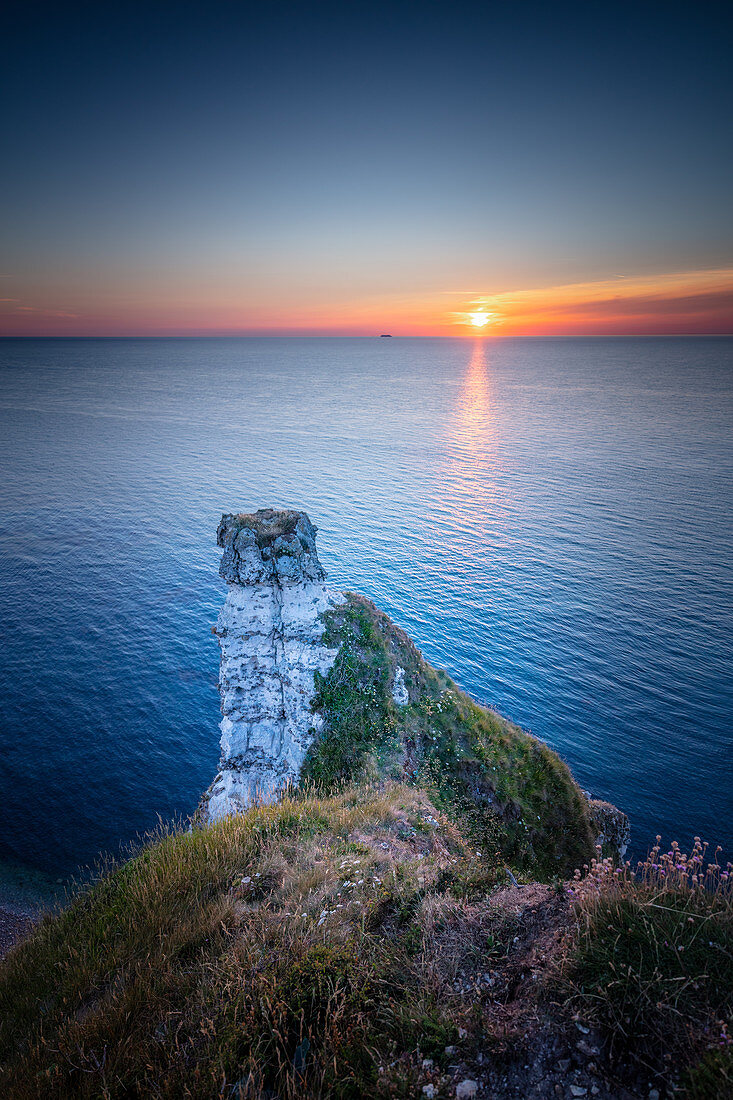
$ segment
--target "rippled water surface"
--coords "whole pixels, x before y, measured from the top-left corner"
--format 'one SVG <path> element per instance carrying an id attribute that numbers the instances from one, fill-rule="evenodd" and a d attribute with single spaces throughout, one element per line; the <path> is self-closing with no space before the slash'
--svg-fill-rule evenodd
<path id="1" fill-rule="evenodd" d="M 25 340 L 1 342 L 0 597 L 3 609 L 0 857 L 62 875 L 166 818 L 191 812 L 215 771 L 218 757 L 217 645 L 209 632 L 225 593 L 217 574 L 216 525 L 222 512 L 280 505 L 305 508 L 319 527 L 319 553 L 333 584 L 367 593 L 413 636 L 425 654 L 470 692 L 543 738 L 566 759 L 584 788 L 618 803 L 631 815 L 637 852 L 658 831 L 687 842 L 694 832 L 731 847 L 731 713 L 733 341 L 722 338 L 568 340 Z"/>

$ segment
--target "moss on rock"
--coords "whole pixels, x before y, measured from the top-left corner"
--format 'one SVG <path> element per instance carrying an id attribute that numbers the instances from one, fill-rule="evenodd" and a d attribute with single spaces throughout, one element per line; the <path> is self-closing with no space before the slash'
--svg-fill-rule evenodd
<path id="1" fill-rule="evenodd" d="M 565 764 L 547 746 L 497 714 L 475 703 L 443 672 L 429 666 L 408 636 L 367 598 L 347 592 L 345 604 L 325 613 L 325 643 L 339 651 L 328 676 L 318 678 L 314 707 L 323 717 L 323 730 L 306 757 L 301 777 L 329 792 L 346 783 L 387 775 L 429 788 L 438 805 L 457 819 L 493 862 L 507 861 L 546 877 L 570 873 L 593 856 L 594 836 L 586 800 Z M 402 706 L 395 701 L 395 685 L 404 686 Z"/>

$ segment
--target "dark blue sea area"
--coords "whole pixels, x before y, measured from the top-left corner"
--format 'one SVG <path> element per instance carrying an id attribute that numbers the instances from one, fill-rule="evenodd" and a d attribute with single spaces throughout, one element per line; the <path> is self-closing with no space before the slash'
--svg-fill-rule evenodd
<path id="1" fill-rule="evenodd" d="M 218 761 L 218 649 L 210 630 L 224 597 L 214 536 L 221 512 L 275 506 L 305 508 L 319 528 L 319 552 L 332 584 L 366 593 L 408 631 L 431 662 L 446 669 L 463 687 L 548 743 L 567 761 L 583 788 L 624 808 L 632 820 L 634 853 L 641 856 L 657 832 L 688 846 L 694 834 L 733 849 L 732 743 L 733 687 L 733 342 L 730 338 L 565 339 L 49 339 L 0 341 L 0 598 L 4 636 L 0 653 L 0 854 L 6 876 L 62 878 L 165 820 L 192 812 Z"/>

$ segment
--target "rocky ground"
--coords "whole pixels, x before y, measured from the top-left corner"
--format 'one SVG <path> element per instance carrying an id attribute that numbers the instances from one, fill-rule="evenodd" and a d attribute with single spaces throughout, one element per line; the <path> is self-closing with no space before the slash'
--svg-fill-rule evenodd
<path id="1" fill-rule="evenodd" d="M 446 1048 L 452 1059 L 446 1073 L 434 1072 L 429 1060 L 422 1065 L 435 1079 L 421 1089 L 427 1098 L 449 1095 L 540 1100 L 561 1096 L 571 1098 L 596 1097 L 600 1100 L 623 1100 L 660 1095 L 642 1073 L 632 1076 L 634 1091 L 622 1085 L 610 1063 L 608 1046 L 599 1031 L 567 1011 L 557 995 L 548 997 L 548 987 L 557 986 L 563 959 L 575 920 L 565 892 L 537 883 L 521 887 L 507 886 L 476 906 L 476 912 L 488 910 L 493 925 L 501 913 L 515 932 L 506 954 L 492 961 L 491 969 L 461 969 L 453 994 L 455 1007 L 466 1014 L 468 1027 L 461 1029 L 459 1046 Z M 628 1084 L 628 1066 L 624 1072 Z"/>
<path id="2" fill-rule="evenodd" d="M 31 911 L 19 912 L 0 906 L 0 958 L 4 957 L 13 945 L 29 935 L 38 918 L 36 913 Z"/>

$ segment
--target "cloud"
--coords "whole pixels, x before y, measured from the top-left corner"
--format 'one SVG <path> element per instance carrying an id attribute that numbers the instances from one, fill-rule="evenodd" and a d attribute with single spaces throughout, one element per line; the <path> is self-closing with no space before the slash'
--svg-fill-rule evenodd
<path id="1" fill-rule="evenodd" d="M 79 314 L 63 310 L 54 310 L 40 307 L 18 304 L 20 300 L 13 298 L 0 298 L 0 303 L 13 303 L 16 307 L 10 312 L 16 314 L 28 314 L 40 317 L 63 318 L 75 319 L 79 317 Z"/>
<path id="2" fill-rule="evenodd" d="M 466 312 L 454 315 L 454 324 L 466 324 L 469 314 L 477 305 L 497 315 L 494 328 L 513 333 L 590 332 L 594 324 L 599 332 L 646 331 L 733 331 L 733 268 L 677 272 L 651 276 L 616 276 L 593 282 L 534 288 L 483 296 L 472 300 Z"/>

